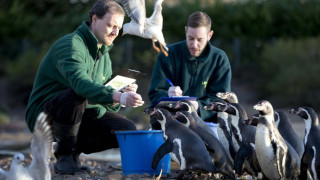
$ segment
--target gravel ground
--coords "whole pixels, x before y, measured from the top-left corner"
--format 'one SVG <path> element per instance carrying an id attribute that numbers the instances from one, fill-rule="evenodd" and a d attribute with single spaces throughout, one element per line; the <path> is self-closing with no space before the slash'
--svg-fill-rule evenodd
<path id="1" fill-rule="evenodd" d="M 144 180 L 167 179 L 181 179 L 177 177 L 179 175 L 178 171 L 179 165 L 172 161 L 171 165 L 170 174 L 168 175 L 159 175 L 139 174 L 123 175 L 122 171 L 121 162 L 117 161 L 97 160 L 83 159 L 81 160 L 83 165 L 87 165 L 91 169 L 91 173 L 83 172 L 77 173 L 73 175 L 61 175 L 53 173 L 53 165 L 55 161 L 55 158 L 51 158 L 50 167 L 52 174 L 52 180 L 121 180 Z M 189 175 L 184 175 L 185 179 L 197 179 L 201 180 L 206 179 L 219 179 L 209 174 L 198 174 L 200 175 L 190 177 Z M 0 160 L 0 167 L 8 171 L 11 163 L 12 157 L 2 157 Z M 31 160 L 30 156 L 26 155 L 26 159 L 25 159 L 24 163 L 27 167 L 29 165 Z"/>

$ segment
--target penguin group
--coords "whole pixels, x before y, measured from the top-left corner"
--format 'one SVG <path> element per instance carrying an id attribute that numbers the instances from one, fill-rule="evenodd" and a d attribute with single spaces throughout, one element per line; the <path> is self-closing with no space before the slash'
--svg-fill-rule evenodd
<path id="1" fill-rule="evenodd" d="M 194 107 L 192 102 L 182 100 L 170 105 L 170 108 L 154 107 L 149 113 L 151 117 L 156 118 L 161 125 L 165 142 L 155 153 L 152 162 L 152 168 L 156 168 L 158 163 L 166 154 L 170 153 L 173 161 L 179 163 L 181 175 L 188 172 L 198 172 L 210 174 L 210 177 L 229 179 L 243 178 L 243 175 L 248 175 L 255 179 L 320 179 L 320 133 L 319 120 L 316 112 L 310 107 L 304 107 L 292 108 L 287 112 L 279 110 L 275 110 L 270 102 L 266 100 L 257 101 L 257 103 L 251 107 L 257 112 L 249 117 L 244 107 L 239 103 L 238 98 L 234 92 L 220 92 L 215 95 L 221 99 L 212 102 L 203 107 L 207 111 L 215 111 L 217 115 L 217 135 L 211 129 L 199 115 Z M 304 138 L 300 138 L 292 126 L 289 114 L 298 115 L 305 123 L 305 133 Z"/>

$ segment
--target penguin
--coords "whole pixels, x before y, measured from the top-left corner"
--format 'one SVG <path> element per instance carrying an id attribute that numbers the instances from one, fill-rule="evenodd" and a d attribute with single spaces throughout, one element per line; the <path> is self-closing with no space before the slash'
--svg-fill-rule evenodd
<path id="1" fill-rule="evenodd" d="M 157 150 L 154 155 L 152 161 L 152 168 L 155 169 L 160 161 L 166 154 L 170 153 L 173 160 L 180 165 L 180 170 L 196 170 L 209 172 L 216 173 L 216 168 L 212 162 L 209 153 L 200 137 L 194 132 L 190 129 L 179 123 L 174 119 L 169 111 L 165 109 L 161 108 L 154 108 L 154 111 L 150 115 L 158 120 L 161 125 L 162 130 L 165 141 Z"/>
<path id="2" fill-rule="evenodd" d="M 222 144 L 224 148 L 225 148 L 227 152 L 229 157 L 232 161 L 236 154 L 236 152 L 233 148 L 232 143 L 232 139 L 231 122 L 231 118 L 229 118 L 227 113 L 219 111 L 219 106 L 222 106 L 226 103 L 224 102 L 217 101 L 215 102 L 211 102 L 211 105 L 209 106 L 204 106 L 205 111 L 206 110 L 215 111 L 217 112 L 217 132 L 219 140 Z"/>
<path id="3" fill-rule="evenodd" d="M 296 151 L 301 159 L 304 152 L 304 145 L 302 140 L 293 128 L 289 117 L 287 113 L 284 111 L 274 111 L 274 119 L 276 126 L 278 129 L 281 135 Z M 256 114 L 251 116 L 251 123 L 249 124 L 253 125 L 257 124 L 258 119 L 258 115 Z"/>
<path id="4" fill-rule="evenodd" d="M 297 153 L 290 144 L 286 143 L 284 139 L 277 128 L 274 119 L 274 111 L 272 106 L 270 102 L 265 100 L 261 100 L 253 108 L 259 112 L 259 117 L 255 137 L 255 149 L 258 161 L 261 168 L 263 174 L 269 179 L 298 179 L 300 172 L 300 159 Z"/>
<path id="5" fill-rule="evenodd" d="M 313 180 L 314 179 L 320 179 L 320 133 L 319 120 L 317 115 L 315 111 L 310 107 L 298 107 L 300 108 L 295 108 L 290 110 L 289 112 L 297 115 L 304 119 L 305 125 L 305 135 L 303 141 L 305 146 L 305 150 L 301 161 L 301 170 L 300 179 L 307 179 L 308 171 L 311 175 Z"/>
<path id="6" fill-rule="evenodd" d="M 234 166 L 237 174 L 242 175 L 243 170 L 253 176 L 257 177 L 260 169 L 253 160 L 255 159 L 255 141 L 256 127 L 252 126 L 248 126 L 244 125 L 243 121 L 248 119 L 247 113 L 243 107 L 238 103 L 226 103 L 218 106 L 218 111 L 227 113 L 231 119 L 231 126 L 232 136 L 231 134 L 232 139 L 231 144 L 236 154 L 234 158 Z M 242 149 L 241 146 L 246 146 Z M 242 151 L 238 152 L 240 148 Z M 249 145 L 252 148 L 248 148 Z M 244 161 L 247 159 L 249 161 Z"/>
<path id="7" fill-rule="evenodd" d="M 239 103 L 237 96 L 234 92 L 220 92 L 216 93 L 216 96 L 221 99 L 229 103 Z"/>
<path id="8" fill-rule="evenodd" d="M 254 136 L 256 132 L 256 128 L 253 126 L 246 126 L 243 124 L 243 120 L 248 119 L 247 113 L 246 112 L 244 108 L 238 103 L 229 103 L 220 106 L 220 110 L 229 114 L 231 118 L 231 125 L 232 137 L 233 147 L 234 145 L 236 151 L 239 149 L 241 142 L 245 141 L 246 142 L 254 144 L 255 142 L 255 138 Z"/>
<path id="9" fill-rule="evenodd" d="M 226 151 L 223 146 L 217 138 L 210 133 L 207 132 L 203 126 L 203 122 L 199 122 L 198 123 L 199 119 L 195 119 L 189 112 L 185 111 L 178 111 L 176 114 L 175 119 L 198 134 L 199 136 L 203 141 L 206 145 L 210 155 L 211 155 L 212 159 L 212 161 L 217 169 L 217 172 L 219 172 L 225 175 L 230 178 L 235 179 L 235 177 L 233 171 L 233 164 Z"/>

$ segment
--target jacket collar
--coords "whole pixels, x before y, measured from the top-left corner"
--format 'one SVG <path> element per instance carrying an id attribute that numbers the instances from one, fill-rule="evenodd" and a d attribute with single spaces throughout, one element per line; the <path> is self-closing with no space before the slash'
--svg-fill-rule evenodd
<path id="1" fill-rule="evenodd" d="M 208 42 L 204 50 L 200 56 L 198 57 L 191 56 L 188 49 L 186 40 L 185 43 L 185 49 L 184 47 L 186 55 L 186 56 L 188 60 L 192 61 L 196 60 L 200 62 L 206 62 L 207 58 L 208 60 L 212 52 L 211 49 L 211 44 L 212 43 Z"/>
<path id="2" fill-rule="evenodd" d="M 100 49 L 98 49 L 98 44 L 97 46 L 98 41 L 97 39 L 91 31 L 89 26 L 89 22 L 85 21 L 84 20 L 80 26 L 79 26 L 77 30 L 78 30 L 83 38 L 84 42 L 87 46 L 91 55 L 95 60 L 97 55 L 98 50 L 100 50 L 100 53 L 104 54 L 108 52 L 113 46 L 113 44 L 109 46 L 105 45 L 102 45 Z"/>

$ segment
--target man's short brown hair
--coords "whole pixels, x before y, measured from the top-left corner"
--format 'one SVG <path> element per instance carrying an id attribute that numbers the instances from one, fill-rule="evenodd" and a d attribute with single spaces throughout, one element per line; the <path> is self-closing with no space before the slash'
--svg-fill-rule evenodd
<path id="1" fill-rule="evenodd" d="M 117 13 L 122 15 L 125 16 L 125 12 L 123 8 L 116 2 L 112 0 L 97 0 L 93 5 L 90 11 L 89 10 L 90 21 L 89 21 L 91 25 L 92 17 L 95 13 L 98 18 L 103 18 L 103 16 L 107 13 Z"/>
<path id="2" fill-rule="evenodd" d="M 187 24 L 187 27 L 197 28 L 200 27 L 206 27 L 208 30 L 209 32 L 211 29 L 211 20 L 209 16 L 206 13 L 198 11 L 193 13 L 189 16 Z"/>

